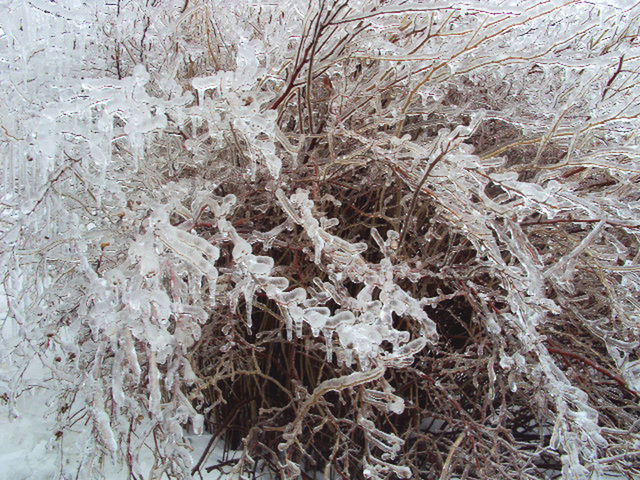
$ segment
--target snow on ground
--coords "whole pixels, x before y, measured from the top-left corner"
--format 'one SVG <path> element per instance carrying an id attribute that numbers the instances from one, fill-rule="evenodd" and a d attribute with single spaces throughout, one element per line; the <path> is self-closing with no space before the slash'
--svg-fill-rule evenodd
<path id="1" fill-rule="evenodd" d="M 17 410 L 20 416 L 15 419 L 4 401 L 0 406 L 0 480 L 70 480 L 78 478 L 85 479 L 82 475 L 76 477 L 78 466 L 82 460 L 82 434 L 75 432 L 66 432 L 63 439 L 56 439 L 52 418 L 43 420 L 42 415 L 46 408 L 46 392 L 27 392 L 17 400 Z M 202 469 L 204 480 L 220 480 L 226 477 L 218 471 L 205 472 L 206 466 L 215 464 L 222 461 L 223 451 L 219 448 L 212 452 Z M 210 437 L 206 435 L 189 437 L 193 447 L 194 463 L 198 459 L 206 446 Z M 105 469 L 105 477 L 109 480 L 128 480 L 127 468 L 109 465 Z M 140 452 L 140 459 L 144 466 L 143 472 L 149 472 L 153 461 L 151 451 Z M 146 473 L 143 478 L 149 478 Z"/>

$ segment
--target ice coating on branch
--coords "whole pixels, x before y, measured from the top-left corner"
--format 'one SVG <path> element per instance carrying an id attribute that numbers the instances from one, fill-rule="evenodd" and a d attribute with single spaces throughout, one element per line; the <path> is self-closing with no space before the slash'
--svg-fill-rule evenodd
<path id="1" fill-rule="evenodd" d="M 301 421 L 310 408 L 317 402 L 327 393 L 333 391 L 339 392 L 346 389 L 355 387 L 375 381 L 383 377 L 385 372 L 385 367 L 379 367 L 361 372 L 356 372 L 336 378 L 331 378 L 323 381 L 318 385 L 315 388 L 301 407 L 294 422 L 288 425 L 287 431 L 283 436 L 284 441 L 278 445 L 278 451 L 286 451 L 296 439 L 296 436 L 300 434 L 302 426 Z"/>
<path id="2" fill-rule="evenodd" d="M 384 356 L 382 360 L 385 365 L 399 367 L 410 365 L 413 361 L 413 357 L 425 347 L 427 343 L 426 338 L 416 338 L 396 350 L 392 353 Z"/>
<path id="3" fill-rule="evenodd" d="M 305 310 L 303 314 L 305 322 L 311 327 L 312 332 L 313 336 L 318 336 L 320 332 L 325 326 L 330 317 L 330 310 L 325 307 L 313 307 Z"/>
<path id="4" fill-rule="evenodd" d="M 196 236 L 188 233 L 180 229 L 167 224 L 161 224 L 157 230 L 157 234 L 160 241 L 174 252 L 177 256 L 190 265 L 207 278 L 209 286 L 209 297 L 212 304 L 215 304 L 216 300 L 215 295 L 218 276 L 218 272 L 214 265 L 219 257 L 219 249 Z"/>
<path id="5" fill-rule="evenodd" d="M 216 76 L 207 76 L 205 77 L 194 77 L 191 81 L 193 88 L 196 90 L 199 101 L 202 102 L 204 101 L 204 94 L 207 90 L 216 88 L 217 78 Z"/>
<path id="6" fill-rule="evenodd" d="M 307 293 L 305 289 L 301 288 L 296 288 L 288 292 L 281 293 L 278 297 L 281 302 L 285 304 L 299 304 L 303 302 L 307 297 Z"/>
<path id="7" fill-rule="evenodd" d="M 247 259 L 247 266 L 250 272 L 255 275 L 269 275 L 272 270 L 274 265 L 274 261 L 271 257 L 263 256 L 258 256 L 252 255 L 248 261 Z"/>
<path id="8" fill-rule="evenodd" d="M 129 329 L 125 328 L 123 332 L 123 339 L 125 355 L 129 368 L 134 376 L 136 380 L 140 378 L 141 373 L 141 369 L 136 352 L 134 343 L 133 338 Z"/>
<path id="9" fill-rule="evenodd" d="M 330 328 L 334 329 L 340 326 L 346 327 L 352 325 L 356 322 L 356 318 L 351 311 L 345 310 L 347 311 L 337 311 L 327 323 L 326 326 Z"/>
<path id="10" fill-rule="evenodd" d="M 335 327 L 342 350 L 341 358 L 349 366 L 356 356 L 365 368 L 380 354 L 380 346 L 384 338 L 396 345 L 400 346 L 409 340 L 408 332 L 399 332 L 392 328 L 393 319 L 392 314 L 409 315 L 420 323 L 423 336 L 429 341 L 435 341 L 437 334 L 435 325 L 424 311 L 419 301 L 413 298 L 394 283 L 394 268 L 389 258 L 383 258 L 379 265 L 375 266 L 367 264 L 359 255 L 367 249 L 366 244 L 348 242 L 327 232 L 322 226 L 334 224 L 325 220 L 319 222 L 313 215 L 314 202 L 310 199 L 307 191 L 299 189 L 295 194 L 288 197 L 280 188 L 275 194 L 283 209 L 293 221 L 304 228 L 305 232 L 314 244 L 314 262 L 319 263 L 324 254 L 337 265 L 341 265 L 353 280 L 365 284 L 355 299 L 341 298 L 334 286 L 320 282 L 320 287 L 326 289 L 336 300 L 361 313 L 358 318 L 351 312 L 337 313 L 338 318 L 324 319 L 320 320 L 313 317 L 311 324 L 314 335 L 318 329 L 324 329 L 326 337 Z M 372 294 L 375 288 L 380 288 L 380 300 L 372 301 Z M 411 360 L 413 353 L 406 353 L 406 362 Z M 392 241 L 398 238 L 388 232 L 388 236 Z"/>
<path id="11" fill-rule="evenodd" d="M 130 255 L 138 259 L 139 263 L 140 274 L 145 277 L 157 274 L 159 270 L 159 263 L 158 256 L 155 251 L 155 247 L 153 240 L 150 236 L 145 236 L 130 248 Z"/>
<path id="12" fill-rule="evenodd" d="M 93 410 L 93 416 L 95 428 L 104 444 L 106 445 L 109 451 L 114 455 L 117 450 L 117 444 L 114 433 L 109 424 L 109 418 L 105 411 L 94 407 Z"/>
<path id="13" fill-rule="evenodd" d="M 155 352 L 152 348 L 148 353 L 149 371 L 148 378 L 150 392 L 149 403 L 149 411 L 157 418 L 161 418 L 161 414 L 160 403 L 161 399 L 160 382 L 160 375 L 157 364 Z"/>
<path id="14" fill-rule="evenodd" d="M 373 422 L 361 416 L 358 419 L 358 424 L 363 428 L 368 439 L 371 444 L 379 449 L 383 452 L 382 457 L 383 460 L 387 460 L 395 458 L 402 447 L 404 443 L 401 439 L 394 435 L 386 433 L 376 428 Z"/>
<path id="15" fill-rule="evenodd" d="M 400 414 L 404 411 L 405 403 L 402 398 L 390 392 L 385 392 L 369 389 L 365 389 L 365 393 L 367 402 L 380 408 L 392 413 Z"/>
<path id="16" fill-rule="evenodd" d="M 336 329 L 340 343 L 345 351 L 347 365 L 351 365 L 352 359 L 352 352 L 356 352 L 365 369 L 369 364 L 370 360 L 375 357 L 383 338 L 379 330 L 376 326 L 363 323 L 359 323 L 354 325 L 346 325 L 342 324 Z"/>

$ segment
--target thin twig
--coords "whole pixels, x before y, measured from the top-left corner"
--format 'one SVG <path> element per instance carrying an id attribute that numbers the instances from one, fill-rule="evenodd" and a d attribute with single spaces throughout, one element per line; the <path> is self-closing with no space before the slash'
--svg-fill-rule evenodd
<path id="1" fill-rule="evenodd" d="M 456 451 L 462 442 L 465 436 L 465 431 L 462 431 L 458 436 L 455 441 L 452 445 L 450 449 L 442 469 L 441 475 L 439 480 L 449 480 L 451 472 L 450 471 L 451 463 L 454 455 Z"/>
<path id="2" fill-rule="evenodd" d="M 201 466 L 208 456 L 210 450 L 227 428 L 234 420 L 239 412 L 241 407 L 254 400 L 251 398 L 243 401 L 236 405 L 223 423 L 219 425 L 214 435 L 212 435 L 198 461 L 191 471 L 191 475 L 193 475 L 200 470 Z"/>
<path id="3" fill-rule="evenodd" d="M 618 65 L 616 70 L 612 76 L 608 81 L 603 91 L 601 99 L 604 100 L 611 86 L 621 71 L 624 58 L 624 55 L 621 55 Z"/>
<path id="4" fill-rule="evenodd" d="M 457 134 L 449 143 L 445 149 L 432 161 L 425 172 L 414 193 L 410 207 L 403 223 L 397 249 L 395 254 L 400 254 L 408 230 L 408 226 L 417 204 L 418 197 L 427 179 L 434 168 L 446 155 L 449 151 L 449 146 L 457 136 Z"/>
<path id="5" fill-rule="evenodd" d="M 623 379 L 604 368 L 598 365 L 594 362 L 578 354 L 550 346 L 547 347 L 549 352 L 558 354 L 578 360 L 593 368 L 611 379 L 623 390 L 633 396 L 635 400 L 640 399 L 640 395 L 633 391 L 628 387 Z"/>

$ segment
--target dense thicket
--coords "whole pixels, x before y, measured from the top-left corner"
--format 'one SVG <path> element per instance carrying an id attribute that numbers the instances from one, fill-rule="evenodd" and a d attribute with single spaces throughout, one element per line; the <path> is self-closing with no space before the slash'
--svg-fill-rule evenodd
<path id="1" fill-rule="evenodd" d="M 188 478 L 206 470 L 205 459 L 192 458 L 186 432 L 206 432 L 242 454 L 227 464 L 233 478 L 371 478 L 580 479 L 638 475 L 640 370 L 639 347 L 640 109 L 640 7 L 632 2 L 532 1 L 433 2 L 313 0 L 267 1 L 161 0 L 100 2 L 0 1 L 1 178 L 0 264 L 8 308 L 1 356 L 12 368 L 0 381 L 3 401 L 13 408 L 17 397 L 36 387 L 54 391 L 57 448 L 66 449 L 65 434 L 73 430 L 85 436 L 86 461 L 72 470 L 84 478 L 99 476 L 105 458 L 127 464 L 132 479 Z M 25 368 L 36 363 L 48 373 L 38 385 L 26 381 Z M 143 470 L 137 454 L 147 447 L 157 458 L 151 472 Z"/>

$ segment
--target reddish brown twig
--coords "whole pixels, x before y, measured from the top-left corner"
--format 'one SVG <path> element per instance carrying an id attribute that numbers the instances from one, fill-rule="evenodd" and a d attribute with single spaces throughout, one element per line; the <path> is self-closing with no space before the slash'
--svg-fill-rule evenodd
<path id="1" fill-rule="evenodd" d="M 577 360 L 593 368 L 611 379 L 623 390 L 633 396 L 635 400 L 640 399 L 640 395 L 628 388 L 624 380 L 611 372 L 605 368 L 598 365 L 594 362 L 578 354 L 550 346 L 547 347 L 549 352 L 554 353 Z"/>

